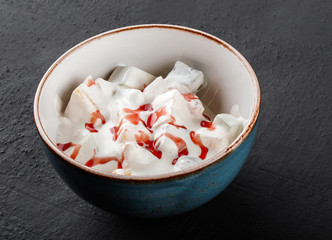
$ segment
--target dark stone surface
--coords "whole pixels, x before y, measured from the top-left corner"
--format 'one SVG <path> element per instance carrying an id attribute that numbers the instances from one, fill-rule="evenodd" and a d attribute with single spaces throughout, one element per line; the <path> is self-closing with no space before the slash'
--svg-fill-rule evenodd
<path id="1" fill-rule="evenodd" d="M 258 0 L 252 1 L 144 1 L 8 1 L 0 0 L 0 101 L 1 112 L 0 137 L 0 239 L 121 239 L 152 238 L 215 239 L 253 236 L 257 239 L 332 239 L 332 114 L 331 79 L 332 5 L 330 0 L 262 1 Z M 41 77 L 50 65 L 64 52 L 81 41 L 98 33 L 119 27 L 143 23 L 166 23 L 183 25 L 199 29 L 218 36 L 238 49 L 252 65 L 259 79 L 262 92 L 262 105 L 259 131 L 251 154 L 243 169 L 233 183 L 215 199 L 199 209 L 180 216 L 157 220 L 141 220 L 129 219 L 104 212 L 88 204 L 75 195 L 55 173 L 43 152 L 33 122 L 32 106 L 34 94 Z"/>

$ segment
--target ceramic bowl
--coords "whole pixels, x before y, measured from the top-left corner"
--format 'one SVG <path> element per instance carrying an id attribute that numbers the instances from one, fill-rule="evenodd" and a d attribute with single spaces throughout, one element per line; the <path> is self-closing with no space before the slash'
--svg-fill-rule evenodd
<path id="1" fill-rule="evenodd" d="M 138 25 L 113 30 L 97 35 L 82 42 L 72 48 L 55 61 L 42 78 L 35 95 L 34 104 L 34 117 L 36 126 L 46 153 L 55 170 L 74 192 L 93 205 L 112 212 L 137 217 L 163 217 L 182 213 L 194 209 L 212 199 L 226 188 L 239 172 L 245 162 L 253 143 L 257 128 L 257 123 L 260 105 L 260 93 L 259 84 L 253 69 L 241 54 L 231 46 L 222 40 L 205 32 L 185 27 L 170 25 Z M 203 72 L 209 86 L 199 94 L 203 103 L 207 104 L 216 113 L 229 112 L 234 103 L 239 105 L 241 115 L 248 120 L 246 127 L 232 144 L 211 158 L 203 161 L 197 165 L 180 171 L 164 174 L 141 176 L 123 176 L 104 172 L 87 167 L 73 160 L 61 152 L 56 146 L 55 139 L 58 122 L 58 112 L 54 103 L 58 96 L 63 100 L 65 106 L 73 89 L 77 86 L 90 74 L 95 78 L 100 77 L 106 78 L 117 65 L 122 64 L 136 66 L 156 76 L 165 76 L 171 69 L 177 59 Z"/>

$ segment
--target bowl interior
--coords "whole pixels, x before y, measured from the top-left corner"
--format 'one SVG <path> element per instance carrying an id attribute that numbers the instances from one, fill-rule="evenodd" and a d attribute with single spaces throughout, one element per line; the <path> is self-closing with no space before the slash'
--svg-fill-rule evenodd
<path id="1" fill-rule="evenodd" d="M 91 74 L 95 78 L 100 77 L 107 78 L 115 67 L 122 64 L 135 66 L 157 76 L 165 76 L 172 68 L 175 62 L 179 60 L 203 72 L 209 86 L 200 93 L 201 100 L 215 113 L 228 113 L 234 104 L 239 104 L 240 112 L 243 117 L 251 121 L 258 104 L 258 85 L 254 80 L 255 76 L 250 66 L 237 51 L 227 44 L 212 36 L 198 31 L 182 27 L 163 25 L 146 25 L 120 29 L 104 33 L 89 39 L 70 50 L 58 59 L 46 73 L 39 87 L 39 97 L 37 101 L 37 114 L 42 127 L 50 140 L 55 143 L 59 112 L 55 106 L 59 96 L 62 102 L 60 109 L 64 108 L 69 99 L 72 90 L 82 82 L 86 76 Z"/>

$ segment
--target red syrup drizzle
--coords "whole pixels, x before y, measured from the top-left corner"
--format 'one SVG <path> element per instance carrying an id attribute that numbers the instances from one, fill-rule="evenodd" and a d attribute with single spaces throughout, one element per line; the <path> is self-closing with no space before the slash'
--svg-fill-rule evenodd
<path id="1" fill-rule="evenodd" d="M 146 128 L 152 133 L 152 132 L 147 126 L 145 122 L 139 117 L 139 113 L 143 111 L 152 111 L 153 109 L 151 104 L 144 104 L 146 105 L 142 105 L 138 108 L 133 110 L 132 109 L 124 108 L 123 111 L 127 113 L 128 113 L 124 118 L 131 122 L 132 124 L 137 125 L 138 125 L 140 121 L 141 121 Z M 121 128 L 123 123 L 123 119 L 122 119 L 119 124 L 118 126 L 115 126 L 110 129 L 110 131 L 113 135 L 113 140 L 115 141 L 117 140 L 119 135 L 121 134 L 122 130 Z"/>
<path id="2" fill-rule="evenodd" d="M 155 144 L 157 140 L 153 141 L 150 140 L 150 136 L 142 131 L 139 131 L 140 134 L 135 134 L 135 138 L 138 145 L 144 148 L 149 151 L 155 156 L 159 159 L 162 157 L 162 152 L 157 149 L 155 145 Z"/>
<path id="3" fill-rule="evenodd" d="M 71 156 L 70 157 L 74 160 L 75 160 L 78 154 L 81 147 L 80 143 L 79 145 L 78 143 L 74 148 L 74 150 Z"/>
<path id="4" fill-rule="evenodd" d="M 123 109 L 124 112 L 128 113 L 124 118 L 133 124 L 138 125 L 141 121 L 146 128 L 146 129 L 153 133 L 151 129 L 157 120 L 162 116 L 170 116 L 171 120 L 168 124 L 175 126 L 175 127 L 187 129 L 185 126 L 175 124 L 175 118 L 166 111 L 166 107 L 159 108 L 158 110 L 150 114 L 148 118 L 146 124 L 139 116 L 140 112 L 145 111 L 153 111 L 152 104 L 145 104 L 134 110 L 126 108 Z M 161 135 L 156 139 L 154 141 L 150 140 L 150 136 L 142 131 L 139 131 L 139 134 L 135 134 L 135 138 L 138 145 L 144 148 L 149 151 L 155 156 L 160 159 L 162 156 L 162 152 L 158 148 L 159 144 L 156 144 L 160 137 L 165 136 L 169 138 L 174 141 L 178 149 L 178 157 L 173 160 L 171 164 L 175 165 L 179 157 L 183 155 L 188 155 L 188 150 L 185 142 L 183 139 L 176 137 L 169 133 L 165 133 Z M 123 123 L 123 118 L 118 126 L 111 127 L 110 131 L 113 135 L 113 139 L 115 142 L 118 138 L 122 130 L 121 128 Z M 89 165 L 92 165 L 90 160 L 86 163 Z"/>
<path id="5" fill-rule="evenodd" d="M 75 146 L 76 145 L 71 142 L 68 143 L 62 144 L 61 143 L 57 143 L 57 146 L 59 150 L 64 151 L 70 148 L 71 147 Z"/>
<path id="6" fill-rule="evenodd" d="M 208 121 L 201 121 L 200 126 L 206 128 L 208 128 L 208 130 L 212 131 L 216 129 L 216 126 L 212 123 L 214 122 Z"/>
<path id="7" fill-rule="evenodd" d="M 145 127 L 152 133 L 152 132 L 148 127 L 144 121 L 139 117 L 140 112 L 145 111 L 152 111 L 153 109 L 151 104 L 146 104 L 142 105 L 138 108 L 134 110 L 126 108 L 123 109 L 124 112 L 129 113 L 124 118 L 131 122 L 132 124 L 137 125 L 140 123 L 138 122 L 142 122 Z"/>
<path id="8" fill-rule="evenodd" d="M 193 100 L 200 99 L 198 97 L 191 93 L 181 93 L 184 98 L 189 102 L 191 102 L 191 100 Z"/>
<path id="9" fill-rule="evenodd" d="M 172 164 L 173 165 L 175 165 L 177 162 L 178 158 L 179 158 L 184 155 L 188 155 L 188 151 L 187 146 L 184 140 L 169 133 L 164 133 L 164 135 L 172 140 L 176 145 L 178 149 L 178 157 L 173 159 Z"/>
<path id="10" fill-rule="evenodd" d="M 123 119 L 119 122 L 121 123 L 117 126 L 112 127 L 110 130 L 110 131 L 113 135 L 113 140 L 116 141 L 122 130 L 121 128 L 123 123 Z"/>
<path id="11" fill-rule="evenodd" d="M 165 136 L 171 139 L 176 145 L 178 149 L 178 157 L 174 158 L 172 162 L 172 165 L 175 165 L 177 162 L 178 158 L 179 158 L 184 155 L 188 155 L 188 151 L 187 146 L 184 140 L 171 134 L 166 132 L 166 133 L 161 134 L 154 142 L 156 142 L 163 136 Z M 156 145 L 157 149 L 159 147 L 160 143 Z"/>
<path id="12" fill-rule="evenodd" d="M 60 149 L 58 150 L 64 151 L 72 147 L 74 147 L 74 149 L 70 157 L 71 158 L 74 160 L 75 160 L 80 150 L 81 146 L 80 144 L 74 144 L 70 142 L 69 143 L 65 143 L 65 144 L 58 143 L 57 146 Z"/>
<path id="13" fill-rule="evenodd" d="M 197 134 L 193 131 L 190 132 L 190 137 L 193 143 L 197 145 L 201 148 L 201 153 L 199 157 L 199 158 L 204 159 L 205 159 L 208 152 L 208 148 L 204 146 L 200 137 L 199 134 Z"/>
<path id="14" fill-rule="evenodd" d="M 163 108 L 160 108 L 153 113 L 149 115 L 148 119 L 147 120 L 147 127 L 151 129 L 155 123 L 155 121 L 156 123 L 161 116 L 166 116 L 168 114 L 165 107 L 161 107 Z"/>
<path id="15" fill-rule="evenodd" d="M 85 123 L 85 128 L 91 132 L 92 133 L 94 132 L 98 132 L 99 131 L 94 128 L 94 125 L 98 119 L 100 119 L 103 125 L 104 123 L 105 125 L 105 121 L 106 123 L 104 116 L 99 112 L 101 111 L 97 110 L 96 111 L 92 113 L 92 117 L 90 119 L 90 123 Z"/>
<path id="16" fill-rule="evenodd" d="M 153 111 L 152 105 L 150 104 L 145 104 L 143 105 L 142 105 L 138 108 L 133 110 L 133 109 L 124 108 L 123 111 L 127 113 L 129 113 L 123 118 L 131 122 L 132 124 L 137 125 L 138 125 L 140 121 L 150 133 L 154 133 L 151 129 L 157 120 L 162 116 L 170 116 L 171 120 L 168 124 L 172 125 L 178 128 L 188 129 L 184 126 L 175 124 L 175 118 L 169 114 L 166 110 L 166 107 L 159 108 L 159 109 L 149 115 L 147 122 L 143 121 L 139 116 L 140 112 L 145 111 Z M 113 135 L 113 140 L 116 141 L 122 130 L 121 127 L 123 123 L 123 120 L 121 120 L 119 125 L 111 128 L 110 131 L 114 136 Z"/>
<path id="17" fill-rule="evenodd" d="M 178 128 L 188 129 L 186 127 L 182 125 L 178 125 L 173 122 L 169 122 L 168 124 L 172 125 Z"/>
<path id="18" fill-rule="evenodd" d="M 90 87 L 93 85 L 95 85 L 95 81 L 91 80 L 93 79 L 88 79 L 87 86 Z"/>
<path id="19" fill-rule="evenodd" d="M 122 109 L 125 111 L 123 112 L 129 113 L 133 113 L 131 114 L 138 113 L 139 113 L 143 111 L 152 111 L 153 109 L 151 104 L 145 104 L 143 105 L 142 105 L 138 108 L 134 110 L 126 108 Z"/>
<path id="20" fill-rule="evenodd" d="M 99 131 L 95 129 L 93 123 L 85 123 L 85 128 L 91 132 L 97 132 Z"/>
<path id="21" fill-rule="evenodd" d="M 156 122 L 157 122 L 160 117 L 165 116 L 170 116 L 171 119 L 169 123 L 168 124 L 172 125 L 178 128 L 181 128 L 188 129 L 184 126 L 175 124 L 175 118 L 167 112 L 166 107 L 162 107 L 155 111 L 154 113 L 150 114 L 147 120 L 147 124 L 146 124 L 148 129 L 151 129 Z"/>
<path id="22" fill-rule="evenodd" d="M 91 167 L 100 164 L 105 164 L 111 161 L 117 161 L 118 163 L 118 169 L 122 169 L 122 163 L 124 159 L 124 155 L 125 149 L 122 153 L 122 155 L 121 159 L 119 159 L 113 156 L 107 157 L 99 157 L 97 158 L 95 157 L 96 151 L 94 148 L 94 154 L 92 158 L 85 163 L 86 166 Z"/>
<path id="23" fill-rule="evenodd" d="M 90 122 L 94 124 L 96 123 L 97 119 L 100 119 L 102 122 L 102 124 L 106 124 L 104 123 L 106 122 L 104 116 L 99 112 L 101 111 L 97 110 L 96 111 L 92 113 L 92 117 L 90 118 Z"/>

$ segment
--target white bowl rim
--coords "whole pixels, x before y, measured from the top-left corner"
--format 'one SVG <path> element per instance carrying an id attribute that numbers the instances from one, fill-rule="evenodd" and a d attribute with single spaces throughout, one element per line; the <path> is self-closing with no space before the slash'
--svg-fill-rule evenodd
<path id="1" fill-rule="evenodd" d="M 50 67 L 41 79 L 35 94 L 33 110 L 35 125 L 42 140 L 52 151 L 66 162 L 94 175 L 107 178 L 111 180 L 124 181 L 130 181 L 147 183 L 153 181 L 164 181 L 174 179 L 183 178 L 196 173 L 211 165 L 223 160 L 239 146 L 249 135 L 255 126 L 257 122 L 260 109 L 261 97 L 259 83 L 255 73 L 248 61 L 233 47 L 224 41 L 212 35 L 202 31 L 184 26 L 165 24 L 142 24 L 123 27 L 101 33 L 83 41 L 71 48 L 57 59 Z M 144 175 L 140 176 L 134 175 L 120 175 L 102 171 L 88 167 L 72 159 L 57 148 L 55 144 L 51 141 L 43 127 L 40 119 L 39 110 L 39 102 L 41 93 L 44 85 L 48 78 L 56 67 L 68 56 L 76 50 L 91 42 L 107 36 L 125 31 L 128 31 L 144 29 L 151 29 L 149 28 L 169 29 L 188 32 L 189 33 L 199 35 L 217 43 L 225 48 L 239 60 L 248 72 L 253 84 L 255 96 L 253 110 L 249 119 L 249 124 L 235 140 L 225 149 L 221 151 L 211 158 L 205 160 L 198 164 L 179 171 L 165 173 L 152 175 Z"/>

